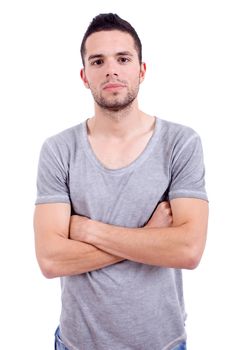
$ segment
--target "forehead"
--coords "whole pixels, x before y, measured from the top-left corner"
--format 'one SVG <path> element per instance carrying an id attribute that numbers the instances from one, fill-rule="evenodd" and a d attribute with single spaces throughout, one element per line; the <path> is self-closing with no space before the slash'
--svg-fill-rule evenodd
<path id="1" fill-rule="evenodd" d="M 130 34 L 117 30 L 112 30 L 110 31 L 102 31 L 91 34 L 87 39 L 85 45 L 86 49 L 86 53 L 88 56 L 91 55 L 96 54 L 111 55 L 118 52 L 128 51 L 133 54 L 137 54 L 135 47 L 134 40 Z"/>

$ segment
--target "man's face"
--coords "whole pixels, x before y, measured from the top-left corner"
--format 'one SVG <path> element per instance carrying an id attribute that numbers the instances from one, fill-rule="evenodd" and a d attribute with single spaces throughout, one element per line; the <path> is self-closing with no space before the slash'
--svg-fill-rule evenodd
<path id="1" fill-rule="evenodd" d="M 136 99 L 139 89 L 139 84 L 143 81 L 145 73 L 145 65 L 144 63 L 140 65 L 137 51 L 136 51 L 133 38 L 127 33 L 116 30 L 111 31 L 103 31 L 94 33 L 88 37 L 86 43 L 85 68 L 81 70 L 81 76 L 85 86 L 91 90 L 95 102 L 102 108 L 114 111 L 119 111 L 129 106 Z"/>

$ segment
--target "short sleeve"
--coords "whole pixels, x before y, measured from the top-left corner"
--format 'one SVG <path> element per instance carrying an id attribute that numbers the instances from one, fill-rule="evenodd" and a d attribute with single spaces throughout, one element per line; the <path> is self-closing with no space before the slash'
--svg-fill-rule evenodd
<path id="1" fill-rule="evenodd" d="M 194 198 L 203 199 L 208 201 L 207 195 L 205 187 L 205 169 L 203 157 L 203 152 L 201 140 L 198 134 L 194 133 L 196 134 L 191 135 L 187 141 L 182 145 L 177 153 L 173 155 L 171 166 L 171 180 L 170 185 L 168 191 L 168 197 L 171 201 L 171 199 L 186 197 L 184 198 Z"/>
<path id="2" fill-rule="evenodd" d="M 62 151 L 58 149 L 54 143 L 50 143 L 48 138 L 44 143 L 41 149 L 38 166 L 37 181 L 37 196 L 35 204 L 62 202 L 63 203 L 70 203 L 69 189 L 67 185 L 68 171 L 66 165 L 62 156 Z"/>

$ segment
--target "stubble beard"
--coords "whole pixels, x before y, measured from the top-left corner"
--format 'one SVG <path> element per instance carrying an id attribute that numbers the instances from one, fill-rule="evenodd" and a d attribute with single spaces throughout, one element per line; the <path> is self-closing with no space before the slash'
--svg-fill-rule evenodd
<path id="1" fill-rule="evenodd" d="M 139 88 L 139 82 L 136 87 L 128 91 L 126 95 L 123 99 L 121 98 L 119 93 L 117 92 L 113 92 L 112 95 L 107 98 L 98 93 L 93 89 L 91 89 L 91 92 L 95 101 L 98 105 L 99 107 L 104 109 L 105 111 L 114 112 L 118 112 L 130 109 L 130 107 L 136 98 L 138 94 Z"/>

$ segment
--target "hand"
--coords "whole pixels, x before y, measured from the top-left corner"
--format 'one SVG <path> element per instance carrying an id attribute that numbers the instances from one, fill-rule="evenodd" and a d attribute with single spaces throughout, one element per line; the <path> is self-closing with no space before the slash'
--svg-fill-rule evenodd
<path id="1" fill-rule="evenodd" d="M 162 201 L 158 206 L 150 219 L 145 226 L 146 227 L 158 227 L 156 228 L 168 227 L 172 225 L 173 221 L 172 217 L 172 213 L 170 205 L 171 204 L 167 201 Z"/>
<path id="2" fill-rule="evenodd" d="M 77 241 L 81 241 L 85 242 L 87 240 L 87 236 L 88 232 L 89 224 L 91 221 L 90 219 L 84 216 L 78 215 L 72 215 L 70 219 L 69 238 Z"/>

